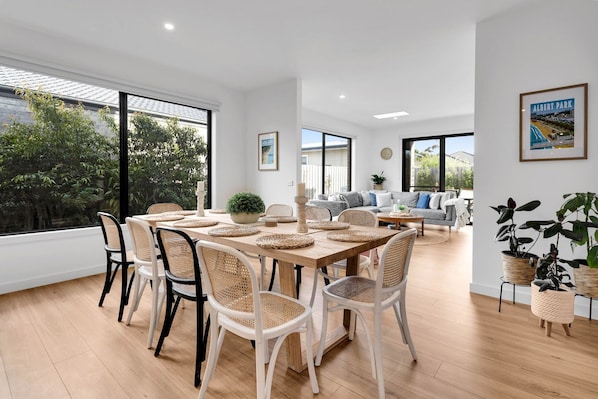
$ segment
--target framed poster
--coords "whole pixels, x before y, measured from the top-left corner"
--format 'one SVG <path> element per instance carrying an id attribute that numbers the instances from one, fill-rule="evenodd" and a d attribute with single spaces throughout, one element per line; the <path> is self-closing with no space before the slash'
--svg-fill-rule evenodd
<path id="1" fill-rule="evenodd" d="M 520 94 L 520 162 L 531 161 L 579 159 L 587 159 L 587 93 L 588 83 L 575 85 Z"/>
<path id="2" fill-rule="evenodd" d="M 278 132 L 271 132 L 269 133 L 262 133 L 258 135 L 258 170 L 278 170 Z"/>

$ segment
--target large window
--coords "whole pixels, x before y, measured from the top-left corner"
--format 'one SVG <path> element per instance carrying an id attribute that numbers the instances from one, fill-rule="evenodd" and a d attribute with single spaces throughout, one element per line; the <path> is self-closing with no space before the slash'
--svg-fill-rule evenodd
<path id="1" fill-rule="evenodd" d="M 127 94 L 113 90 L 0 66 L 0 204 L 0 234 L 18 233 L 95 225 L 97 221 L 96 211 L 103 210 L 114 214 L 123 221 L 125 216 L 141 213 L 153 202 L 177 202 L 189 210 L 196 207 L 195 187 L 198 180 L 208 180 L 208 141 L 210 134 L 210 111 Z M 209 194 L 205 206 L 209 206 Z"/>
<path id="2" fill-rule="evenodd" d="M 318 194 L 331 194 L 336 192 L 347 191 L 351 190 L 351 166 L 350 162 L 351 156 L 351 140 L 345 137 L 308 129 L 302 129 L 302 152 L 301 156 L 302 172 L 302 181 L 306 183 L 306 196 L 311 199 L 316 198 Z"/>
<path id="3" fill-rule="evenodd" d="M 466 134 L 439 136 L 432 137 L 403 139 L 403 191 L 440 191 L 453 190 L 460 193 L 473 191 L 474 141 L 473 133 Z"/>

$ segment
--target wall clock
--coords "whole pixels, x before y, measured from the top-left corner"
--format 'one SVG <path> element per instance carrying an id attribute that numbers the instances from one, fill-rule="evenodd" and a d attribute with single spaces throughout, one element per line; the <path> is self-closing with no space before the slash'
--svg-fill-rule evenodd
<path id="1" fill-rule="evenodd" d="M 390 148 L 386 147 L 381 150 L 380 155 L 382 159 L 387 160 L 391 158 L 392 156 L 392 151 Z"/>

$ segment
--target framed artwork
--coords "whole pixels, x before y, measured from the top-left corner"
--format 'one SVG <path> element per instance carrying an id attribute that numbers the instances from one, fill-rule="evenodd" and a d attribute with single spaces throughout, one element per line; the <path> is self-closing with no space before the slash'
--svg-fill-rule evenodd
<path id="1" fill-rule="evenodd" d="M 520 94 L 520 162 L 533 161 L 581 159 L 587 159 L 587 95 L 588 83 Z"/>
<path id="2" fill-rule="evenodd" d="M 278 132 L 271 132 L 269 133 L 262 133 L 258 135 L 258 170 L 278 170 Z"/>

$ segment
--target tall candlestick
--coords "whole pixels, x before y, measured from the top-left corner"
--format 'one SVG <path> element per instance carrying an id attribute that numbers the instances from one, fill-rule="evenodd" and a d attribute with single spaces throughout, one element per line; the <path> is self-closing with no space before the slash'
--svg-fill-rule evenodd
<path id="1" fill-rule="evenodd" d="M 203 206 L 204 200 L 204 182 L 202 181 L 198 181 L 197 184 L 196 197 L 197 195 L 197 207 L 196 216 L 203 216 L 205 215 Z"/>
<path id="2" fill-rule="evenodd" d="M 301 196 L 295 196 L 295 201 L 297 205 L 297 230 L 296 228 L 297 233 L 308 233 L 308 228 L 306 222 L 306 204 L 308 200 L 305 195 Z"/>
<path id="3" fill-rule="evenodd" d="M 301 197 L 305 196 L 305 183 L 302 182 L 297 184 L 297 196 Z"/>

